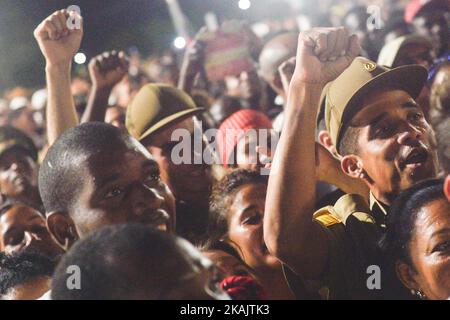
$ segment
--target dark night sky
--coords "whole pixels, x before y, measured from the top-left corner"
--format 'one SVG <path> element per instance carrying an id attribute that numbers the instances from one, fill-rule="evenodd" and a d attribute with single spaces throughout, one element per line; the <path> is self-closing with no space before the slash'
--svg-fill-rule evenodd
<path id="1" fill-rule="evenodd" d="M 37 24 L 54 11 L 75 4 L 81 8 L 85 23 L 85 35 L 80 49 L 88 55 L 88 59 L 94 55 L 106 50 L 117 49 L 126 49 L 135 45 L 145 54 L 160 50 L 168 46 L 175 37 L 175 33 L 166 4 L 164 0 L 90 0 L 0 0 L 0 92 L 15 85 L 32 86 L 44 85 L 44 62 L 32 33 Z M 253 5 L 251 9 L 244 12 L 237 8 L 237 0 L 179 0 L 180 5 L 195 29 L 201 26 L 204 14 L 208 11 L 215 11 L 221 19 L 254 17 L 260 13 L 263 7 L 266 11 L 268 6 L 259 6 Z M 253 3 L 262 4 L 263 0 L 254 0 Z"/>

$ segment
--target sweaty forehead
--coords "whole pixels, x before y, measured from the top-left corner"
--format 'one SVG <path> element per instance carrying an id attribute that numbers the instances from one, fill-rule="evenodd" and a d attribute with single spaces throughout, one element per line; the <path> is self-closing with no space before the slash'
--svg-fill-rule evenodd
<path id="1" fill-rule="evenodd" d="M 369 95 L 361 102 L 364 106 L 352 119 L 350 123 L 352 126 L 361 127 L 368 125 L 377 117 L 384 113 L 388 113 L 403 109 L 405 105 L 416 105 L 415 100 L 406 92 L 402 90 L 386 90 L 375 92 Z"/>
<path id="2" fill-rule="evenodd" d="M 245 208 L 246 204 L 251 203 L 257 203 L 260 201 L 264 202 L 266 195 L 266 185 L 261 183 L 256 184 L 246 184 L 240 187 L 237 192 L 234 199 L 233 203 L 233 207 L 238 208 Z"/>
<path id="3" fill-rule="evenodd" d="M 87 164 L 87 168 L 90 174 L 95 178 L 113 172 L 118 172 L 125 173 L 136 168 L 141 168 L 146 165 L 156 164 L 152 157 L 144 147 L 138 143 L 131 142 L 129 143 L 116 144 L 115 146 L 92 154 L 85 160 Z"/>

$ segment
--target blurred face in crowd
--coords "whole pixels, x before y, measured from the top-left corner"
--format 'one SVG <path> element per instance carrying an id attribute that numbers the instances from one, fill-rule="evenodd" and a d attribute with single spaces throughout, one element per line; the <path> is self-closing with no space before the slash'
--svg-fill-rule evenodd
<path id="1" fill-rule="evenodd" d="M 269 253 L 263 239 L 263 221 L 265 205 L 266 189 L 266 185 L 262 184 L 247 184 L 239 188 L 232 201 L 228 214 L 228 240 L 233 247 L 235 247 L 240 254 L 243 261 L 251 268 L 257 272 L 278 269 L 280 265 L 279 261 Z"/>
<path id="2" fill-rule="evenodd" d="M 365 107 L 356 114 L 351 121 L 350 126 L 359 128 L 357 139 L 357 155 L 348 155 L 343 157 L 341 161 L 343 169 L 354 177 L 363 178 L 367 183 L 377 199 L 389 204 L 395 195 L 419 181 L 436 176 L 438 166 L 437 161 L 435 137 L 431 127 L 425 119 L 421 107 L 403 90 L 388 90 L 384 89 L 371 93 L 364 101 Z"/>
<path id="3" fill-rule="evenodd" d="M 395 62 L 395 67 L 400 66 L 412 64 L 419 64 L 423 66 L 428 69 L 430 68 L 433 62 L 434 58 L 434 54 L 431 48 L 427 45 L 419 43 L 411 43 L 402 47 Z"/>
<path id="4" fill-rule="evenodd" d="M 250 100 L 250 103 L 259 104 L 259 100 L 262 94 L 262 90 L 261 83 L 259 77 L 255 71 L 251 71 L 249 72 L 243 72 L 237 77 L 230 76 L 225 79 L 227 88 L 227 92 L 230 96 L 239 97 L 246 100 Z M 259 108 L 259 105 L 251 105 L 250 107 L 254 109 Z"/>
<path id="5" fill-rule="evenodd" d="M 37 190 L 38 172 L 38 166 L 34 160 L 28 155 L 28 153 L 18 148 L 14 148 L 5 152 L 0 158 L 0 187 L 3 193 L 13 198 L 27 198 L 30 194 L 30 192 Z"/>
<path id="6" fill-rule="evenodd" d="M 373 53 L 374 49 L 372 44 L 373 36 L 372 32 L 367 30 L 367 23 L 369 16 L 365 11 L 360 11 L 356 12 L 353 12 L 347 15 L 344 21 L 344 25 L 348 30 L 352 34 L 356 34 L 360 41 L 361 45 L 364 50 L 368 52 L 369 56 Z"/>
<path id="7" fill-rule="evenodd" d="M 413 20 L 413 25 L 417 33 L 426 36 L 430 38 L 435 47 L 436 52 L 440 55 L 449 49 L 449 40 L 450 36 L 449 31 L 449 26 L 444 12 L 437 11 L 433 11 L 425 14 L 420 15 Z"/>
<path id="8" fill-rule="evenodd" d="M 238 168 L 252 170 L 257 170 L 264 167 L 265 162 L 263 158 L 265 156 L 256 152 L 257 146 L 263 147 L 264 146 L 267 150 L 267 154 L 270 154 L 272 136 L 275 136 L 276 133 L 272 130 L 266 129 L 268 130 L 255 130 L 256 134 L 247 134 L 240 138 L 235 149 L 236 149 L 236 164 Z M 258 140 L 260 139 L 266 139 L 265 142 Z"/>
<path id="9" fill-rule="evenodd" d="M 128 223 L 138 223 L 150 225 L 162 230 L 173 230 L 175 221 L 175 207 L 173 195 L 161 179 L 158 165 L 138 142 L 130 140 L 126 144 L 122 142 L 116 143 L 114 147 L 89 156 L 85 165 L 81 166 L 80 173 L 82 188 L 69 210 L 69 215 L 60 212 L 48 213 L 48 225 L 52 233 L 61 245 L 65 245 L 66 237 L 70 243 L 74 241 L 79 237 L 83 238 L 88 234 L 105 226 L 110 225 Z"/>
<path id="10" fill-rule="evenodd" d="M 148 139 L 144 139 L 143 143 L 151 153 L 161 169 L 161 176 L 164 182 L 166 182 L 174 194 L 177 200 L 183 200 L 188 202 L 201 203 L 207 202 L 210 192 L 212 180 L 211 173 L 211 167 L 202 160 L 202 164 L 194 164 L 194 143 L 199 143 L 194 141 L 194 123 L 193 118 L 188 118 L 164 129 L 152 135 Z M 172 157 L 172 150 L 180 142 L 171 140 L 172 133 L 178 129 L 184 129 L 189 131 L 191 136 L 191 147 L 192 155 L 190 159 L 192 159 L 191 164 L 174 164 Z M 205 150 L 204 143 L 202 150 Z"/>
<path id="11" fill-rule="evenodd" d="M 89 95 L 90 90 L 91 86 L 89 82 L 81 78 L 77 77 L 72 80 L 71 85 L 71 91 L 72 95 L 74 98 L 75 108 L 78 115 L 81 119 L 81 117 L 86 107 L 87 102 L 87 98 Z"/>
<path id="12" fill-rule="evenodd" d="M 443 66 L 440 67 L 434 79 L 433 84 L 440 85 L 445 82 L 449 80 L 450 76 L 450 62 L 446 62 Z"/>
<path id="13" fill-rule="evenodd" d="M 260 55 L 259 60 L 261 74 L 264 79 L 278 95 L 285 96 L 281 80 L 278 69 L 283 62 L 296 55 L 298 37 L 298 33 L 294 32 L 288 32 L 277 36 L 270 40 L 264 47 Z"/>
<path id="14" fill-rule="evenodd" d="M 431 87 L 431 106 L 433 110 L 431 110 L 432 114 L 433 112 L 438 116 L 444 114 L 450 104 L 450 62 L 448 62 L 442 66 L 436 74 Z"/>
<path id="15" fill-rule="evenodd" d="M 105 123 L 107 123 L 119 128 L 123 130 L 126 130 L 125 121 L 126 118 L 125 109 L 117 106 L 111 106 L 113 107 L 109 107 L 106 111 L 105 118 Z"/>
<path id="16" fill-rule="evenodd" d="M 18 113 L 10 120 L 10 125 L 22 131 L 27 134 L 30 138 L 34 138 L 36 134 L 36 131 L 38 127 L 35 121 L 33 116 L 33 112 L 27 107 L 26 107 L 14 112 Z"/>
<path id="17" fill-rule="evenodd" d="M 51 237 L 47 229 L 45 220 L 42 215 L 32 208 L 24 205 L 14 204 L 0 216 L 0 250 L 10 254 L 29 249 L 33 249 L 46 255 L 52 257 L 62 254 L 62 250 Z"/>
<path id="18" fill-rule="evenodd" d="M 444 300 L 450 298 L 450 204 L 445 197 L 431 202 L 422 208 L 418 212 L 414 228 L 414 232 L 409 244 L 409 252 L 412 262 L 412 266 L 407 265 L 403 262 L 397 263 L 397 271 L 402 281 L 409 289 L 420 290 L 424 293 L 427 299 L 438 300 Z"/>
<path id="19" fill-rule="evenodd" d="M 229 96 L 225 96 L 216 100 L 210 107 L 209 112 L 216 124 L 216 127 L 219 127 L 223 121 L 235 112 L 240 111 L 241 107 L 239 100 L 235 98 Z"/>

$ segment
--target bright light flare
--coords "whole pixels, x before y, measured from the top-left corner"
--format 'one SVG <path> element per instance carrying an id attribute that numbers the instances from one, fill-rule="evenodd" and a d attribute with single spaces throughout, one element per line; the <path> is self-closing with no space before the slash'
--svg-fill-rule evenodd
<path id="1" fill-rule="evenodd" d="M 85 54 L 81 52 L 77 53 L 74 57 L 74 59 L 75 63 L 79 64 L 83 64 L 85 63 L 87 59 Z"/>
<path id="2" fill-rule="evenodd" d="M 248 10 L 251 6 L 251 1 L 249 0 L 239 0 L 238 5 L 241 10 Z"/>
<path id="3" fill-rule="evenodd" d="M 185 48 L 186 44 L 186 40 L 183 37 L 179 36 L 180 37 L 176 37 L 173 43 L 175 47 L 175 48 L 180 49 L 181 49 Z"/>

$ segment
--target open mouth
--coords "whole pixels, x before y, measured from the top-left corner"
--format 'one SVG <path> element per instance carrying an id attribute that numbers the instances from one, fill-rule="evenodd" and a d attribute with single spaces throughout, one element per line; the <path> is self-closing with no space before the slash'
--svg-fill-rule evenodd
<path id="1" fill-rule="evenodd" d="M 403 168 L 415 169 L 420 167 L 424 165 L 426 162 L 428 158 L 428 152 L 423 148 L 417 148 L 413 149 L 407 154 L 402 163 Z"/>

